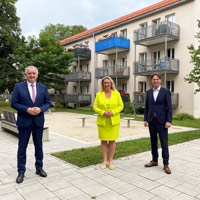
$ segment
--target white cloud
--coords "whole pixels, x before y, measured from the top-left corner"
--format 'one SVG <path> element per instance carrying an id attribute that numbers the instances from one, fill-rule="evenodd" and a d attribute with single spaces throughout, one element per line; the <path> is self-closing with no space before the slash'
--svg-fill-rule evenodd
<path id="1" fill-rule="evenodd" d="M 66 25 L 81 25 L 85 26 L 89 29 L 112 20 L 140 9 L 155 3 L 159 2 L 161 0 L 108 0 L 73 0 L 75 1 L 67 0 L 22 0 L 18 0 L 16 5 L 17 9 L 17 15 L 22 19 L 20 21 L 23 34 L 25 35 L 32 34 L 38 34 L 43 27 L 50 23 L 55 24 L 60 23 Z"/>

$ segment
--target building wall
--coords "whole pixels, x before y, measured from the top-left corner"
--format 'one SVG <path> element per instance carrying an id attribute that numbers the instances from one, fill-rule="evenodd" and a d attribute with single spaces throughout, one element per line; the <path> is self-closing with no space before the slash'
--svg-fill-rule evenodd
<path id="1" fill-rule="evenodd" d="M 199 94 L 193 95 L 196 85 L 194 84 L 189 84 L 183 80 L 185 76 L 192 70 L 193 66 L 190 62 L 190 55 L 187 46 L 193 44 L 197 47 L 199 44 L 197 39 L 195 39 L 194 34 L 199 31 L 197 25 L 197 19 L 200 19 L 200 0 L 191 1 L 193 0 L 177 6 L 152 15 L 127 24 L 125 24 L 102 33 L 96 34 L 94 38 L 94 36 L 77 42 L 71 43 L 65 46 L 67 48 L 72 46 L 77 43 L 83 43 L 89 40 L 89 47 L 91 50 L 91 60 L 85 62 L 89 62 L 89 70 L 92 74 L 92 78 L 90 83 L 90 92 L 92 96 L 92 105 L 95 97 L 95 93 L 100 89 L 100 81 L 95 79 L 95 68 L 99 67 L 103 67 L 103 60 L 109 60 L 109 66 L 111 66 L 111 61 L 115 58 L 115 54 L 111 55 L 107 55 L 99 54 L 95 53 L 95 43 L 100 38 L 106 35 L 116 32 L 119 37 L 120 33 L 120 30 L 127 29 L 127 38 L 130 39 L 130 50 L 127 52 L 118 53 L 118 65 L 120 65 L 120 58 L 127 57 L 127 64 L 130 68 L 130 78 L 118 80 L 118 89 L 121 89 L 121 83 L 127 83 L 127 91 L 130 95 L 132 101 L 133 100 L 134 84 L 134 66 L 135 48 L 133 34 L 134 30 L 138 29 L 141 24 L 147 22 L 150 26 L 153 20 L 160 18 L 160 21 L 165 21 L 165 17 L 171 14 L 175 14 L 175 23 L 180 26 L 180 39 L 177 41 L 172 41 L 167 43 L 167 48 L 175 48 L 175 59 L 179 59 L 179 74 L 167 74 L 167 80 L 174 80 L 174 93 L 179 93 L 179 106 L 176 108 L 174 108 L 174 113 L 182 112 L 186 112 L 192 114 L 196 117 L 200 117 L 200 111 Z M 140 46 L 142 45 L 136 45 L 136 61 L 139 61 L 139 53 L 146 52 L 147 54 L 147 60 L 152 58 L 153 51 L 160 50 L 161 56 L 160 54 L 161 59 L 165 57 L 165 43 L 160 43 L 162 44 L 157 44 L 150 47 Z M 136 91 L 138 91 L 138 83 L 141 81 L 146 81 L 148 90 L 151 86 L 150 76 L 136 76 Z M 68 86 L 67 93 L 72 93 L 72 85 L 77 83 L 69 83 Z"/>

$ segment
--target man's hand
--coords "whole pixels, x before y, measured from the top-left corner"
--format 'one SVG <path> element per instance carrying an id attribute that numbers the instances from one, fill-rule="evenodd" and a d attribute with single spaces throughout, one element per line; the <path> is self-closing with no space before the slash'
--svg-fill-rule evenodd
<path id="1" fill-rule="evenodd" d="M 145 121 L 144 123 L 144 127 L 148 127 L 148 122 Z"/>
<path id="2" fill-rule="evenodd" d="M 167 122 L 166 121 L 165 128 L 170 128 L 171 127 L 171 123 Z"/>
<path id="3" fill-rule="evenodd" d="M 30 115 L 37 115 L 41 112 L 42 112 L 40 108 L 38 107 L 31 107 L 33 108 L 28 108 L 27 111 Z"/>

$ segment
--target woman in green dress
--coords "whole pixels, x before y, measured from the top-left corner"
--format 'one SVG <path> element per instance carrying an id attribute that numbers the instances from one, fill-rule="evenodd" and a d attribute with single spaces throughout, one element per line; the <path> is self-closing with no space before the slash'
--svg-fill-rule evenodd
<path id="1" fill-rule="evenodd" d="M 109 167 L 110 169 L 114 169 L 113 158 L 115 150 L 116 144 L 115 140 L 118 139 L 120 122 L 120 113 L 123 109 L 124 106 L 119 91 L 115 90 L 115 86 L 113 80 L 108 76 L 107 76 L 102 79 L 101 84 L 102 88 L 101 91 L 97 93 L 94 103 L 93 108 L 98 115 L 97 116 L 97 122 L 99 138 L 101 141 L 101 147 L 103 158 L 103 162 L 101 166 L 101 169 L 105 169 L 107 165 L 107 143 L 109 147 Z"/>

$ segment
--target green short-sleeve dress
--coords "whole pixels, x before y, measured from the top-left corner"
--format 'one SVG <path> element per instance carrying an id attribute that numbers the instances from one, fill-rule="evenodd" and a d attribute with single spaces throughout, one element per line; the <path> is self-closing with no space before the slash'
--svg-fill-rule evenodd
<path id="1" fill-rule="evenodd" d="M 99 139 L 105 141 L 113 141 L 117 139 L 118 139 L 119 133 L 119 127 L 120 125 L 118 124 L 113 126 L 111 120 L 111 118 L 106 117 L 106 123 L 103 127 L 103 125 L 98 125 L 98 129 Z M 108 98 L 105 97 L 106 112 L 110 110 L 111 98 L 112 97 Z"/>

